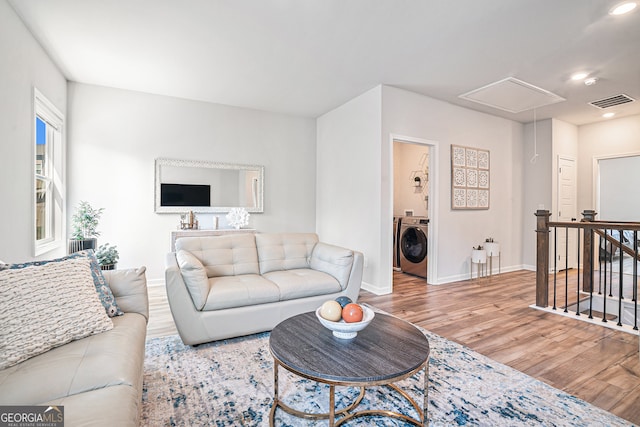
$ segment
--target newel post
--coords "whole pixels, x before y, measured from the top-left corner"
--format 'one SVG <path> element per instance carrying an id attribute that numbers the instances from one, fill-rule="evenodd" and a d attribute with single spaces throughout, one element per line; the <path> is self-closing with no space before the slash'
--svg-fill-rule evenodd
<path id="1" fill-rule="evenodd" d="M 593 269 L 593 260 L 594 234 L 592 228 L 584 228 L 583 231 L 583 275 L 583 291 L 588 292 L 592 291 Z M 597 214 L 594 210 L 585 210 L 582 212 L 583 218 L 580 222 L 594 222 Z"/>
<path id="2" fill-rule="evenodd" d="M 548 285 L 549 263 L 549 222 L 550 212 L 547 210 L 537 210 L 535 214 L 537 218 L 536 237 L 537 235 L 536 256 L 536 306 L 541 307 L 548 307 Z"/>

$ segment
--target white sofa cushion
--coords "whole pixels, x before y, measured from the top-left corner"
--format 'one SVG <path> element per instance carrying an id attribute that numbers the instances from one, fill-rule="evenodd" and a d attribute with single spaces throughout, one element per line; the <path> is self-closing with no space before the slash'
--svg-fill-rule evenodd
<path id="1" fill-rule="evenodd" d="M 339 292 L 342 290 L 340 285 L 336 279 L 330 275 L 323 272 L 313 270 L 309 268 L 277 271 L 266 273 L 262 276 L 273 282 L 278 286 L 280 293 L 280 300 L 289 300 L 298 298 L 302 298 Z"/>
<path id="2" fill-rule="evenodd" d="M 309 259 L 314 248 L 318 241 L 318 236 L 313 233 L 267 233 L 263 234 L 256 234 L 255 238 L 258 254 L 261 275 L 272 271 L 276 271 L 305 268 L 309 268 Z"/>
<path id="3" fill-rule="evenodd" d="M 0 405 L 21 404 L 38 404 L 72 395 L 85 394 L 101 388 L 110 388 L 119 384 L 127 385 L 135 391 L 142 392 L 141 385 L 144 357 L 144 346 L 146 330 L 146 319 L 135 313 L 127 313 L 112 320 L 114 326 L 112 330 L 71 342 L 24 361 L 20 364 L 0 371 Z M 93 408 L 85 408 L 86 413 L 92 413 Z M 112 402 L 105 406 L 113 408 Z"/>
<path id="4" fill-rule="evenodd" d="M 209 278 L 213 277 L 238 275 L 259 273 L 258 256 L 256 249 L 256 241 L 254 235 L 249 233 L 218 236 L 214 238 L 200 237 L 193 237 L 179 238 L 176 242 L 176 251 L 185 250 L 194 255 L 203 265 Z"/>
<path id="5" fill-rule="evenodd" d="M 312 269 L 326 273 L 334 277 L 339 283 L 342 290 L 346 289 L 347 285 L 349 281 L 349 277 L 354 259 L 353 251 L 343 248 L 320 242 L 314 248 L 311 256 L 310 265 Z"/>
<path id="6" fill-rule="evenodd" d="M 279 301 L 280 293 L 279 288 L 272 282 L 256 274 L 244 274 L 246 275 L 214 277 L 209 279 L 210 289 L 203 311 L 214 310 L 275 302 Z"/>
<path id="7" fill-rule="evenodd" d="M 91 272 L 89 258 L 76 258 L 48 264 L 8 270 L 0 272 L 0 323 L 2 330 L 0 342 L 0 369 L 6 368 L 54 348 L 75 340 L 112 329 L 113 324 L 101 303 L 95 288 Z"/>
<path id="8" fill-rule="evenodd" d="M 199 259 L 189 252 L 184 250 L 178 250 L 176 254 L 176 258 L 179 265 L 181 273 L 196 309 L 200 310 L 204 307 L 209 291 L 209 283 L 206 271 Z"/>

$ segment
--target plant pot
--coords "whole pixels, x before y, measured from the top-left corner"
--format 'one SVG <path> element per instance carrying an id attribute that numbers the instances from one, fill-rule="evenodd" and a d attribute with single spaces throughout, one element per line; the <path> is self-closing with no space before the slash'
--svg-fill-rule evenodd
<path id="1" fill-rule="evenodd" d="M 487 252 L 483 249 L 481 250 L 473 249 L 471 259 L 472 263 L 479 263 L 483 264 L 486 263 L 487 257 Z"/>
<path id="2" fill-rule="evenodd" d="M 486 242 L 484 245 L 486 251 L 488 256 L 499 256 L 500 254 L 500 244 L 496 242 Z"/>
<path id="3" fill-rule="evenodd" d="M 97 238 L 91 238 L 89 239 L 84 239 L 80 240 L 72 239 L 69 240 L 68 251 L 69 254 L 77 252 L 83 250 L 92 249 L 95 251 L 97 247 Z"/>
<path id="4" fill-rule="evenodd" d="M 115 270 L 117 264 L 113 263 L 115 264 L 112 264 L 100 265 L 101 270 Z"/>

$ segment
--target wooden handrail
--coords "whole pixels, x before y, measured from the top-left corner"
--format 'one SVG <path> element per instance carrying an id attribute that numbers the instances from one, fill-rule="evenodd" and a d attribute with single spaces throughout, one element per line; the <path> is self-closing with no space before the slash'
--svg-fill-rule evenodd
<path id="1" fill-rule="evenodd" d="M 591 229 L 595 230 L 604 229 L 629 230 L 640 231 L 640 223 L 636 222 L 615 222 L 603 221 L 589 222 L 585 221 L 577 222 L 552 222 L 548 222 L 549 227 L 565 227 L 570 228 Z"/>
<path id="2" fill-rule="evenodd" d="M 592 210 L 585 210 L 582 214 L 584 219 L 579 222 L 549 222 L 550 214 L 548 210 L 539 210 L 534 214 L 537 218 L 536 236 L 537 234 L 536 273 L 536 306 L 543 307 L 548 307 L 549 265 L 549 238 L 550 228 L 555 227 L 583 229 L 582 263 L 583 267 L 583 291 L 588 292 L 592 290 L 593 276 L 593 264 L 594 234 L 605 236 L 601 229 L 640 231 L 640 222 L 616 222 L 595 220 L 596 212 Z M 631 249 L 622 244 L 623 251 L 640 261 L 640 254 L 637 254 Z M 615 243 L 615 247 L 620 247 L 619 241 L 607 234 L 606 240 Z"/>
<path id="3" fill-rule="evenodd" d="M 580 223 L 584 226 L 585 232 L 583 232 L 585 243 L 583 251 L 584 260 L 583 265 L 583 291 L 588 292 L 592 291 L 593 279 L 593 273 L 594 269 L 593 262 L 594 234 L 603 229 L 615 229 L 620 231 L 625 230 L 640 230 L 640 223 L 634 222 L 616 222 L 596 220 L 595 218 L 597 214 L 594 210 L 588 210 L 583 212 L 583 219 Z M 588 233 L 585 231 L 589 228 L 592 232 Z M 589 240 L 589 245 L 587 248 L 587 240 Z"/>
<path id="4" fill-rule="evenodd" d="M 625 245 L 624 244 L 620 245 L 620 241 L 616 239 L 610 235 L 605 233 L 598 229 L 593 231 L 600 236 L 605 238 L 608 242 L 612 243 L 613 247 L 618 248 L 622 246 L 622 250 L 627 254 L 632 257 L 636 258 L 637 261 L 640 261 L 640 254 L 636 254 L 634 250 Z"/>

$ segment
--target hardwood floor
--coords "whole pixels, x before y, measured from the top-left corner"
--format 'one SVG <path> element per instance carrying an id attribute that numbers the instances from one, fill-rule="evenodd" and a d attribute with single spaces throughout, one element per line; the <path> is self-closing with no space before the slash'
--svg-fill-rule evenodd
<path id="1" fill-rule="evenodd" d="M 394 291 L 391 295 L 378 296 L 362 290 L 360 301 L 368 303 L 451 340 L 464 345 L 492 359 L 507 365 L 613 413 L 636 424 L 640 424 L 640 361 L 638 336 L 534 309 L 528 307 L 535 302 L 535 272 L 520 271 L 444 285 L 426 285 L 424 280 L 400 273 L 394 273 Z"/>
<path id="2" fill-rule="evenodd" d="M 149 319 L 147 327 L 147 339 L 177 334 L 177 330 L 171 314 L 166 294 L 166 289 L 163 283 L 162 285 L 154 285 L 148 287 L 149 306 Z"/>
<path id="3" fill-rule="evenodd" d="M 426 285 L 424 279 L 394 272 L 394 292 L 388 295 L 378 296 L 362 290 L 359 301 L 368 303 L 451 340 L 464 345 L 492 359 L 505 364 L 611 412 L 635 424 L 640 426 L 640 361 L 638 335 L 621 332 L 577 320 L 530 308 L 535 301 L 535 272 L 519 271 L 444 285 Z M 176 333 L 168 307 L 163 286 L 149 287 L 150 305 L 149 338 Z"/>

